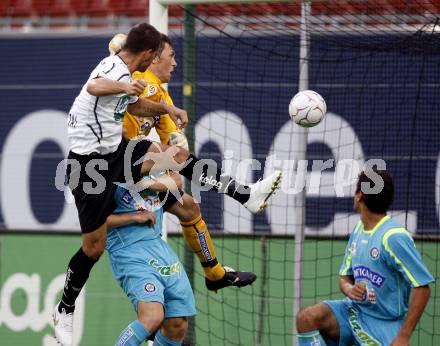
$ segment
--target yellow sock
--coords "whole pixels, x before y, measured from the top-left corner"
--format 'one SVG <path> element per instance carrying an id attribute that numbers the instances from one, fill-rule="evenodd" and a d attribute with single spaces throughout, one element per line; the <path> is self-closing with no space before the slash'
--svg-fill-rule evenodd
<path id="1" fill-rule="evenodd" d="M 214 245 L 207 227 L 201 215 L 200 215 L 190 222 L 181 222 L 183 235 L 187 243 L 194 252 L 195 252 L 199 259 L 203 268 L 205 275 L 209 280 L 216 281 L 220 279 L 226 274 L 224 269 L 217 259 Z"/>

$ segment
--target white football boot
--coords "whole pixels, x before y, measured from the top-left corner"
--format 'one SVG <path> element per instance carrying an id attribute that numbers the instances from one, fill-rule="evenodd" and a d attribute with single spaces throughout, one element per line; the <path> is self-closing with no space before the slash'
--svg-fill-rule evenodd
<path id="1" fill-rule="evenodd" d="M 244 205 L 249 211 L 253 213 L 257 213 L 262 211 L 266 208 L 268 200 L 271 196 L 280 186 L 282 178 L 282 172 L 277 170 L 266 178 L 259 181 L 253 184 L 249 185 L 250 189 L 250 194 L 249 199 Z"/>
<path id="2" fill-rule="evenodd" d="M 73 346 L 73 313 L 67 314 L 64 309 L 61 313 L 58 310 L 58 303 L 52 315 L 55 334 L 55 336 L 59 343 L 64 346 Z"/>

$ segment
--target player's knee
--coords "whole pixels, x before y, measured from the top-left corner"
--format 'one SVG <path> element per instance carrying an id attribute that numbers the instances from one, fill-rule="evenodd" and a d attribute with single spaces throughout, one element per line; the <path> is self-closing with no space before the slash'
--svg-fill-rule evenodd
<path id="1" fill-rule="evenodd" d="M 106 239 L 104 238 L 105 239 L 100 239 L 84 241 L 83 244 L 83 250 L 85 254 L 89 257 L 94 259 L 97 260 L 101 257 L 105 249 Z"/>
<path id="2" fill-rule="evenodd" d="M 175 340 L 182 340 L 184 337 L 186 333 L 188 327 L 188 323 L 187 318 L 181 317 L 177 318 L 174 318 L 168 319 L 164 322 L 163 327 L 162 333 L 168 338 Z"/>
<path id="3" fill-rule="evenodd" d="M 138 305 L 138 318 L 145 328 L 151 333 L 157 331 L 162 324 L 164 320 L 164 314 L 163 309 L 161 304 L 157 303 L 145 303 Z"/>
<path id="4" fill-rule="evenodd" d="M 299 311 L 296 317 L 296 328 L 299 333 L 306 332 L 317 328 L 316 323 L 316 317 L 312 309 L 308 308 Z"/>
<path id="5" fill-rule="evenodd" d="M 194 199 L 190 196 L 186 194 L 183 197 L 183 202 L 184 212 L 183 212 L 181 217 L 180 218 L 181 221 L 185 222 L 189 222 L 193 220 L 198 217 L 201 213 L 201 211 L 198 203 L 196 203 Z"/>
<path id="6" fill-rule="evenodd" d="M 140 321 L 146 330 L 147 330 L 151 333 L 153 333 L 159 329 L 163 321 L 163 317 L 164 316 L 148 314 L 150 315 L 144 315 L 138 316 L 139 321 Z"/>
<path id="7" fill-rule="evenodd" d="M 188 158 L 189 157 L 189 153 L 186 149 L 180 148 L 179 149 L 175 155 L 174 154 L 174 158 L 177 163 L 181 163 L 185 162 Z"/>

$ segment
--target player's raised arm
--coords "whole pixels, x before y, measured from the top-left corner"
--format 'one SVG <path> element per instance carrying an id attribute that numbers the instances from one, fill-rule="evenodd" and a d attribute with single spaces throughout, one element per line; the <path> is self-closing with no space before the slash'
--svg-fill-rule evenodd
<path id="1" fill-rule="evenodd" d="M 127 108 L 128 112 L 139 117 L 145 117 L 157 115 L 168 114 L 179 127 L 183 128 L 187 126 L 188 122 L 188 117 L 186 111 L 172 105 L 165 104 L 156 102 L 143 98 L 139 98 L 137 102 L 129 104 Z"/>
<path id="2" fill-rule="evenodd" d="M 144 90 L 146 86 L 146 82 L 143 80 L 134 80 L 130 83 L 120 81 L 116 81 L 106 78 L 94 78 L 89 81 L 87 85 L 87 92 L 94 96 L 103 96 L 124 93 L 130 96 L 139 96 Z"/>
<path id="3" fill-rule="evenodd" d="M 154 213 L 150 211 L 144 210 L 133 212 L 118 214 L 114 214 L 110 215 L 107 219 L 107 224 L 108 228 L 114 228 L 136 223 L 141 224 L 145 223 L 154 224 L 156 223 L 156 217 Z"/>

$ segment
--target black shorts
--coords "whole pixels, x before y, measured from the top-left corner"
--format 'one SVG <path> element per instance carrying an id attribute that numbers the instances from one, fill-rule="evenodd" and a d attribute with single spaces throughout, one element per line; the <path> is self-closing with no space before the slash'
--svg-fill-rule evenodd
<path id="1" fill-rule="evenodd" d="M 95 153 L 87 155 L 80 155 L 69 151 L 66 175 L 66 182 L 69 186 L 75 199 L 75 203 L 78 211 L 79 219 L 82 233 L 89 233 L 94 231 L 106 222 L 108 216 L 111 215 L 116 207 L 114 196 L 117 186 L 115 183 L 119 182 L 124 183 L 126 179 L 124 172 L 124 158 L 129 141 L 122 139 L 116 151 L 110 154 L 102 155 Z M 132 154 L 127 163 L 130 167 L 126 170 L 131 173 L 133 182 L 136 183 L 141 179 L 141 164 L 134 166 L 133 164 L 145 155 L 151 143 L 149 140 L 144 139 L 130 141 L 134 146 Z"/>

